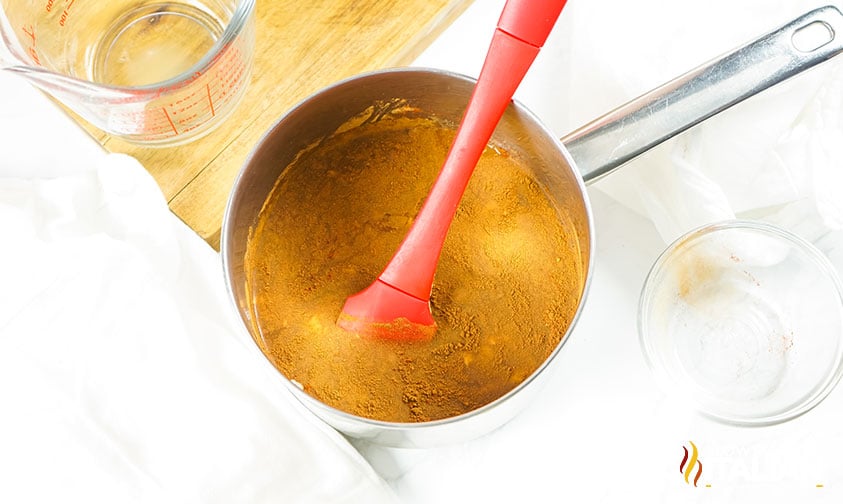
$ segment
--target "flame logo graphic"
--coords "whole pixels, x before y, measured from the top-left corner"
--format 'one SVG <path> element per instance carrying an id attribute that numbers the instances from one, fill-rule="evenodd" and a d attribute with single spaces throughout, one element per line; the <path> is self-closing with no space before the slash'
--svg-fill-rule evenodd
<path id="1" fill-rule="evenodd" d="M 689 452 L 687 448 L 683 446 L 684 456 L 680 465 L 680 473 L 684 475 L 684 479 L 686 483 L 690 483 L 689 478 L 693 470 L 694 465 L 697 464 L 698 468 L 696 475 L 693 480 L 694 487 L 696 487 L 702 472 L 702 463 L 698 459 L 698 449 L 692 441 L 689 441 L 693 451 L 690 454 L 690 461 L 689 458 Z"/>

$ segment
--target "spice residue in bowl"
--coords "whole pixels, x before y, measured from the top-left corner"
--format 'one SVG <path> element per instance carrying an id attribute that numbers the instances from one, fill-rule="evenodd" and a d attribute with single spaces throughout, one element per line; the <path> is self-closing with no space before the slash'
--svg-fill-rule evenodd
<path id="1" fill-rule="evenodd" d="M 455 416 L 483 406 L 507 393 L 538 369 L 562 340 L 578 308 L 585 280 L 577 233 L 516 156 L 499 147 L 487 148 L 472 178 L 445 243 L 433 287 L 430 305 L 439 330 L 429 342 L 402 342 L 360 337 L 337 327 L 335 323 L 345 298 L 367 286 L 382 270 L 410 226 L 440 168 L 455 132 L 434 120 L 394 112 L 337 133 L 302 154 L 283 172 L 263 209 L 251 237 L 246 260 L 249 300 L 259 346 L 277 368 L 307 393 L 330 406 L 362 417 L 393 422 L 420 422 Z"/>

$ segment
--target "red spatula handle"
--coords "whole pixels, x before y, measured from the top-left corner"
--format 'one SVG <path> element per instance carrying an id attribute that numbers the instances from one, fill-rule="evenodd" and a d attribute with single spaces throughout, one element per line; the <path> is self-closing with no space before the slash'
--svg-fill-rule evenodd
<path id="1" fill-rule="evenodd" d="M 541 48 L 543 46 L 559 15 L 566 2 L 565 0 L 523 0 L 519 1 L 509 0 L 505 6 L 497 25 L 500 30 L 531 45 Z"/>
<path id="2" fill-rule="evenodd" d="M 445 237 L 471 175 L 511 98 L 548 36 L 565 3 L 565 0 L 507 0 L 478 80 L 446 161 L 408 235 L 380 276 L 379 280 L 422 301 L 428 301 L 436 267 Z"/>

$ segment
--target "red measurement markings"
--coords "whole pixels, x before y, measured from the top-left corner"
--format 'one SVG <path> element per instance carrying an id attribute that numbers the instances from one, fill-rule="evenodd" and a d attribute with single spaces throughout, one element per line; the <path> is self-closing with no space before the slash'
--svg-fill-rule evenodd
<path id="1" fill-rule="evenodd" d="M 209 65 L 211 72 L 196 72 L 186 79 L 172 86 L 159 88 L 148 97 L 161 105 L 154 110 L 160 110 L 163 114 L 155 114 L 155 119 L 150 115 L 140 120 L 131 113 L 124 118 L 127 123 L 138 122 L 144 126 L 143 138 L 152 139 L 184 134 L 204 126 L 207 121 L 215 117 L 222 108 L 227 110 L 231 102 L 244 88 L 243 82 L 247 69 L 240 47 L 229 45 L 217 54 Z"/>
<path id="2" fill-rule="evenodd" d="M 49 13 L 50 12 L 51 12 L 54 2 L 54 0 L 48 0 L 46 3 L 45 7 L 45 11 Z"/>
<path id="3" fill-rule="evenodd" d="M 67 21 L 69 14 L 70 9 L 75 1 L 76 0 L 69 0 L 66 6 L 61 15 L 60 20 L 59 22 L 60 26 L 64 27 Z"/>
<path id="4" fill-rule="evenodd" d="M 171 118 L 182 133 L 195 121 L 207 111 L 205 92 L 204 88 L 199 88 L 185 93 L 177 100 L 169 104 L 168 110 Z"/>
<path id="5" fill-rule="evenodd" d="M 222 57 L 217 61 L 217 65 L 214 69 L 214 91 L 212 95 L 215 99 L 217 104 L 216 108 L 227 107 L 229 103 L 237 97 L 243 87 L 243 80 L 247 69 L 239 47 L 233 44 L 226 47 Z"/>
<path id="6" fill-rule="evenodd" d="M 165 115 L 169 123 L 172 128 L 173 132 L 177 135 L 178 131 L 175 125 L 167 111 L 165 107 L 161 107 L 163 108 L 161 109 Z"/>
<path id="7" fill-rule="evenodd" d="M 22 27 L 22 31 L 29 38 L 29 43 L 26 52 L 32 59 L 35 64 L 40 66 L 41 63 L 36 50 L 36 37 L 34 27 L 31 25 Z"/>
<path id="8" fill-rule="evenodd" d="M 210 89 L 210 85 L 208 82 L 206 85 L 206 91 L 212 117 L 216 116 L 215 115 L 215 113 L 214 104 L 211 95 Z"/>

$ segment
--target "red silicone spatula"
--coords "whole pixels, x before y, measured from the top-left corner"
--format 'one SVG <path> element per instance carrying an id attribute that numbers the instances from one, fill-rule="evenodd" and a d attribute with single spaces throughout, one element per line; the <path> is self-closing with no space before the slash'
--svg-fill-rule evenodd
<path id="1" fill-rule="evenodd" d="M 410 340 L 428 339 L 434 335 L 436 326 L 430 311 L 429 300 L 434 275 L 446 234 L 471 175 L 515 91 L 546 40 L 567 0 L 508 0 L 501 15 L 482 69 L 461 124 L 442 168 L 423 206 L 406 237 L 382 273 L 369 287 L 347 299 L 337 322 L 340 327 L 359 334 L 393 339 Z"/>

